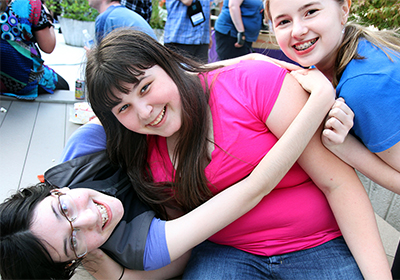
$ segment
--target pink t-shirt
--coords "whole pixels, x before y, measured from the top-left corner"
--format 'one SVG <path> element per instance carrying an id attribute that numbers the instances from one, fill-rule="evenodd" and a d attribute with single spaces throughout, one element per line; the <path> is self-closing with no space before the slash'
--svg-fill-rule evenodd
<path id="1" fill-rule="evenodd" d="M 269 130 L 265 123 L 275 103 L 287 71 L 269 63 L 260 61 L 244 61 L 238 64 L 213 71 L 207 76 L 208 84 L 212 87 L 210 105 L 213 119 L 214 139 L 220 148 L 216 147 L 212 154 L 212 159 L 205 171 L 208 179 L 214 185 L 209 187 L 213 193 L 217 193 L 246 177 L 272 147 L 276 143 L 277 139 Z M 254 254 L 271 256 L 314 247 L 333 239 L 341 235 L 331 210 L 324 195 L 301 168 L 296 163 L 273 191 L 269 194 L 252 210 L 213 236 L 208 239 L 219 244 L 229 245 Z M 159 182 L 172 180 L 173 167 L 168 155 L 166 139 L 161 137 L 149 137 L 149 162 L 155 180 Z"/>

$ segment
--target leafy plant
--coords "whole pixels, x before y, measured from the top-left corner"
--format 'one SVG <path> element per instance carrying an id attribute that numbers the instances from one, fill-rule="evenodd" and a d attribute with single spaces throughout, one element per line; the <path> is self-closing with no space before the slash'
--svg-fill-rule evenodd
<path id="1" fill-rule="evenodd" d="M 99 13 L 94 9 L 90 7 L 87 0 L 46 0 L 46 5 L 49 10 L 66 18 L 74 19 L 82 21 L 95 21 L 95 20 Z"/>
<path id="2" fill-rule="evenodd" d="M 400 27 L 400 2 L 397 0 L 354 0 L 351 7 L 352 14 L 350 19 L 364 25 L 371 25 L 379 29 L 394 29 Z"/>
<path id="3" fill-rule="evenodd" d="M 154 29 L 164 29 L 166 17 L 166 10 L 161 7 L 161 5 L 165 4 L 165 0 L 164 2 L 159 0 L 152 0 L 152 14 L 149 25 Z"/>

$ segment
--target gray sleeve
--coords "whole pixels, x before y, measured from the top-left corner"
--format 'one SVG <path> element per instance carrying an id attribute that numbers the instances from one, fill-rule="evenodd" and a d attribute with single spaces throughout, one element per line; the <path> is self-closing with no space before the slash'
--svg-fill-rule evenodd
<path id="1" fill-rule="evenodd" d="M 116 261 L 126 268 L 137 270 L 144 270 L 143 263 L 143 258 L 147 237 L 151 222 L 154 217 L 154 212 L 150 211 L 147 211 L 136 217 L 128 223 L 122 220 L 104 245 L 100 247 Z"/>

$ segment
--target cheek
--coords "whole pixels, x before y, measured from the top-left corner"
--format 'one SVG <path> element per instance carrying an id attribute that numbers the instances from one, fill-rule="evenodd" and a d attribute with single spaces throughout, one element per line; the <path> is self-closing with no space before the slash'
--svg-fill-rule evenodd
<path id="1" fill-rule="evenodd" d="M 137 121 L 136 120 L 134 117 L 134 114 L 130 113 L 123 114 L 118 116 L 117 119 L 123 126 L 129 130 L 135 131 Z"/>
<path id="2" fill-rule="evenodd" d="M 286 31 L 279 30 L 275 32 L 275 37 L 280 47 L 284 52 L 291 48 L 288 46 L 290 39 L 290 32 Z"/>
<path id="3" fill-rule="evenodd" d="M 89 233 L 85 233 L 85 235 L 87 246 L 87 251 L 90 252 L 96 249 L 97 249 L 104 244 L 107 240 L 109 236 L 106 238 L 98 234 L 96 234 L 92 232 L 87 232 Z"/>

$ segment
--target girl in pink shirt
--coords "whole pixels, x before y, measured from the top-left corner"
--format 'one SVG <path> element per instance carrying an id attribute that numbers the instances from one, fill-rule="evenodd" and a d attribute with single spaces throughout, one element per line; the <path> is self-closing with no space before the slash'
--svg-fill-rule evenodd
<path id="1" fill-rule="evenodd" d="M 197 207 L 215 194 L 248 176 L 259 162 L 277 141 L 307 101 L 308 95 L 286 71 L 267 62 L 249 61 L 219 69 L 204 68 L 167 50 L 149 37 L 134 31 L 122 30 L 111 34 L 89 55 L 86 72 L 90 103 L 103 125 L 107 135 L 107 148 L 111 159 L 124 168 L 132 180 L 138 182 L 136 190 L 144 200 L 159 210 L 158 214 L 174 218 Z M 250 212 L 210 238 L 211 242 L 204 243 L 195 249 L 184 276 L 188 279 L 207 278 L 232 279 L 277 277 L 282 278 L 323 279 L 362 279 L 361 274 L 341 235 L 343 234 L 365 277 L 384 277 L 391 274 L 380 239 L 371 205 L 363 187 L 354 171 L 323 147 L 317 132 L 298 161 L 272 192 L 268 195 Z M 314 94 L 332 88 L 328 83 L 321 84 L 320 73 L 315 71 L 316 84 L 307 89 Z"/>

